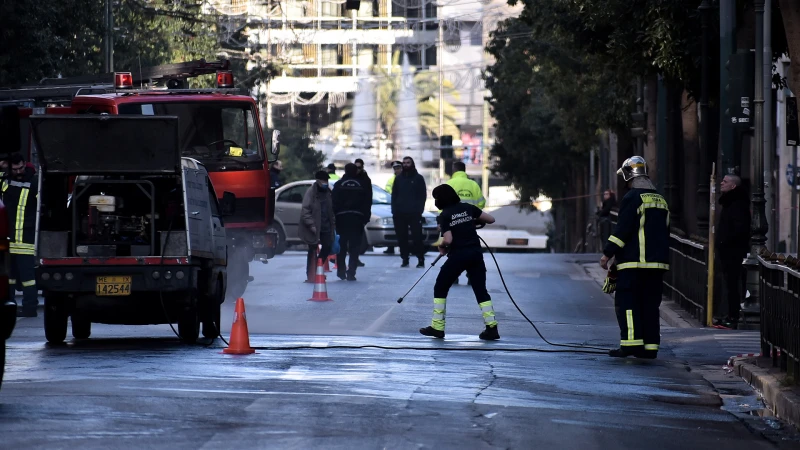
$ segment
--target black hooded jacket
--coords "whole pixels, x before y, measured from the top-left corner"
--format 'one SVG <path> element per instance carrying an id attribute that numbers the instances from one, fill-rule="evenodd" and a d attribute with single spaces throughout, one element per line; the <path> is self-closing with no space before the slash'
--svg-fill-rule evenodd
<path id="1" fill-rule="evenodd" d="M 411 214 L 422 215 L 424 211 L 427 193 L 424 177 L 413 167 L 410 171 L 404 171 L 396 177 L 392 188 L 391 205 L 392 214 Z"/>
<path id="2" fill-rule="evenodd" d="M 347 214 L 356 214 L 362 216 L 365 222 L 370 220 L 371 214 L 372 192 L 371 184 L 365 184 L 364 179 L 361 177 L 345 174 L 341 179 L 337 180 L 333 187 L 332 194 L 333 208 L 336 215 Z"/>
<path id="3" fill-rule="evenodd" d="M 751 219 L 750 210 L 750 204 L 746 191 L 740 186 L 720 195 L 719 203 L 722 207 L 719 222 L 716 228 L 716 247 L 721 257 L 744 258 L 749 251 Z"/>

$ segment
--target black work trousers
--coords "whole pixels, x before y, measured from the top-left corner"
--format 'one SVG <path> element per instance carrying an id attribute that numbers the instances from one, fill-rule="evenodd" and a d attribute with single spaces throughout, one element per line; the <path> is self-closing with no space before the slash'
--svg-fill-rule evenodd
<path id="1" fill-rule="evenodd" d="M 424 260 L 425 252 L 422 235 L 422 217 L 418 214 L 394 214 L 393 217 L 394 226 L 397 237 L 401 257 L 403 261 L 408 261 L 410 254 L 417 256 L 419 260 Z M 411 237 L 411 244 L 409 247 L 409 230 Z"/>
<path id="2" fill-rule="evenodd" d="M 363 215 L 352 213 L 337 214 L 336 223 L 337 232 L 340 237 L 340 249 L 337 256 L 338 274 L 340 277 L 345 274 L 351 277 L 355 276 L 359 260 L 359 252 L 364 231 Z M 349 261 L 345 265 L 345 258 L 349 252 Z"/>
<path id="3" fill-rule="evenodd" d="M 307 257 L 307 281 L 313 282 L 317 264 L 317 258 L 322 259 L 324 264 L 330 254 L 333 242 L 333 232 L 321 232 L 320 235 L 319 252 L 317 255 L 318 249 L 318 245 L 309 245 Z"/>
<path id="4" fill-rule="evenodd" d="M 640 269 L 632 268 L 617 271 L 617 284 L 615 298 L 615 310 L 621 334 L 620 348 L 629 354 L 645 351 L 653 354 L 657 353 L 660 343 L 660 318 L 659 309 L 662 299 L 662 285 L 664 270 L 658 269 Z"/>
<path id="5" fill-rule="evenodd" d="M 9 282 L 9 298 L 14 300 L 16 288 L 22 291 L 23 295 L 22 304 L 23 309 L 29 311 L 35 311 L 38 305 L 38 290 L 36 286 L 35 273 L 35 259 L 34 255 L 21 255 L 12 253 L 10 256 L 10 268 L 11 270 Z"/>
<path id="6" fill-rule="evenodd" d="M 743 294 L 744 274 L 745 270 L 742 264 L 744 257 L 736 254 L 727 254 L 724 252 L 719 252 L 719 258 L 727 292 L 727 303 L 728 309 L 727 316 L 733 320 L 738 321 L 740 314 L 740 305 L 744 298 Z"/>
<path id="7" fill-rule="evenodd" d="M 449 290 L 452 285 L 458 278 L 462 272 L 466 271 L 471 283 L 471 285 L 478 304 L 491 300 L 491 298 L 486 287 L 486 269 L 481 248 L 471 249 L 460 249 L 454 250 L 449 253 L 445 262 L 442 266 L 436 280 L 434 287 L 434 298 L 447 298 Z"/>

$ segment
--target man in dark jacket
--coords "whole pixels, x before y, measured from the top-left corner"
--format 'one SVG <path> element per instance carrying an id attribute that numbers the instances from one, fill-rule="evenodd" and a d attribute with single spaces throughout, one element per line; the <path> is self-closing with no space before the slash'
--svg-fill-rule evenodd
<path id="1" fill-rule="evenodd" d="M 364 184 L 358 176 L 356 164 L 349 163 L 344 167 L 345 175 L 335 183 L 332 193 L 333 207 L 336 218 L 336 228 L 340 238 L 340 249 L 337 259 L 338 266 L 337 275 L 341 280 L 356 281 L 355 275 L 358 266 L 359 252 L 364 226 L 371 218 L 371 187 Z M 345 259 L 348 252 L 350 256 L 349 263 L 345 265 Z"/>
<path id="2" fill-rule="evenodd" d="M 726 175 L 721 182 L 720 189 L 722 193 L 719 200 L 722 207 L 716 231 L 716 251 L 720 261 L 727 291 L 728 314 L 716 324 L 731 328 L 737 328 L 740 312 L 740 304 L 743 299 L 742 291 L 743 285 L 743 270 L 742 263 L 749 250 L 751 218 L 747 193 L 741 186 L 741 178 L 735 175 Z"/>
<path id="3" fill-rule="evenodd" d="M 270 177 L 270 189 L 277 189 L 283 184 L 281 179 L 280 174 L 282 170 L 282 165 L 281 161 L 277 160 L 272 163 L 269 171 Z"/>
<path id="4" fill-rule="evenodd" d="M 423 268 L 425 251 L 422 236 L 422 215 L 424 210 L 427 193 L 424 177 L 417 172 L 413 159 L 406 156 L 403 160 L 403 171 L 395 179 L 392 190 L 391 205 L 394 225 L 402 260 L 402 267 L 409 267 L 409 254 L 412 253 L 418 257 L 418 268 Z M 412 242 L 411 249 L 408 242 L 409 229 L 411 234 Z"/>

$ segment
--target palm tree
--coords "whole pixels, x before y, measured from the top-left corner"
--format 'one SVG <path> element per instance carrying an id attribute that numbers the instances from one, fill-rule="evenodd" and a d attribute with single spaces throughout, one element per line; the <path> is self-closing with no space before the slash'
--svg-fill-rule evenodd
<path id="1" fill-rule="evenodd" d="M 376 83 L 376 98 L 379 105 L 378 110 L 378 117 L 383 133 L 396 141 L 395 130 L 398 119 L 397 105 L 402 87 L 402 82 L 399 64 L 400 52 L 394 52 L 391 72 L 384 67 L 371 67 L 370 71 Z M 428 71 L 417 71 L 413 68 L 414 72 L 412 86 L 417 98 L 417 109 L 421 131 L 430 139 L 439 138 L 439 103 L 438 98 L 439 86 L 437 73 Z M 445 100 L 443 104 L 443 115 L 444 135 L 451 135 L 455 139 L 460 139 L 460 131 L 455 123 L 459 113 L 455 107 Z M 342 109 L 343 127 L 344 132 L 350 133 L 352 122 L 352 105 Z M 459 94 L 450 81 L 444 80 L 444 93 L 458 99 Z"/>

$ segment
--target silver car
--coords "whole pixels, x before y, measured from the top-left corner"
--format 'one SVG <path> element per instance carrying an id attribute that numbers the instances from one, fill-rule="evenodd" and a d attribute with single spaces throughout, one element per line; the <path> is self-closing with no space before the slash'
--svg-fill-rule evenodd
<path id="1" fill-rule="evenodd" d="M 289 245 L 303 245 L 298 236 L 298 232 L 303 198 L 308 188 L 313 184 L 315 180 L 303 180 L 286 184 L 276 190 L 275 221 L 278 229 L 279 239 L 277 250 L 278 255 L 283 253 Z M 373 184 L 373 198 L 370 221 L 364 226 L 364 239 L 362 239 L 362 254 L 373 247 L 398 246 L 391 210 L 391 194 L 379 187 Z M 428 212 L 423 212 L 423 242 L 427 250 L 439 237 L 435 214 Z"/>

